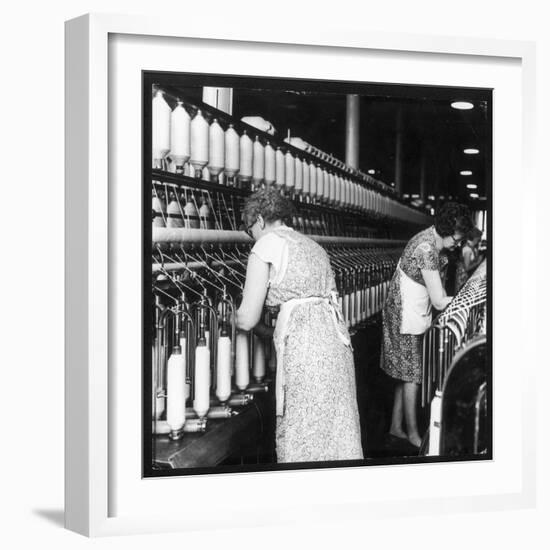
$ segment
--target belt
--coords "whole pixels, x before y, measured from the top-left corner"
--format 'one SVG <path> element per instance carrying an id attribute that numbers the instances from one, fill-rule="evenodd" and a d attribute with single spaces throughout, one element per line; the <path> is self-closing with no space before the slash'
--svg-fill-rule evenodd
<path id="1" fill-rule="evenodd" d="M 292 312 L 295 307 L 302 304 L 309 303 L 325 305 L 329 307 L 332 315 L 332 319 L 335 330 L 340 340 L 347 346 L 351 345 L 350 339 L 348 335 L 340 330 L 339 321 L 343 323 L 343 317 L 337 299 L 337 294 L 332 291 L 329 297 L 319 297 L 295 298 L 281 304 L 274 334 L 274 340 L 277 356 L 276 382 L 275 386 L 276 392 L 276 412 L 277 416 L 282 416 L 284 412 L 284 354 L 290 317 Z"/>

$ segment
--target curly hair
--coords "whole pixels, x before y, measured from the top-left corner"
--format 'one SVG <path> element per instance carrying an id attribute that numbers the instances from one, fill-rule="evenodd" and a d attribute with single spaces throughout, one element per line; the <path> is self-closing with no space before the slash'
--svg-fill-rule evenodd
<path id="1" fill-rule="evenodd" d="M 294 205 L 289 200 L 282 196 L 280 192 L 274 188 L 265 188 L 255 192 L 246 199 L 243 210 L 243 220 L 248 223 L 257 218 L 260 214 L 265 221 L 269 223 L 280 220 L 288 224 L 292 223 L 292 218 L 295 213 Z"/>
<path id="2" fill-rule="evenodd" d="M 459 233 L 466 236 L 473 226 L 473 223 L 470 210 L 467 206 L 453 202 L 447 202 L 440 207 L 436 213 L 435 220 L 435 228 L 438 234 L 442 237 L 447 237 Z"/>

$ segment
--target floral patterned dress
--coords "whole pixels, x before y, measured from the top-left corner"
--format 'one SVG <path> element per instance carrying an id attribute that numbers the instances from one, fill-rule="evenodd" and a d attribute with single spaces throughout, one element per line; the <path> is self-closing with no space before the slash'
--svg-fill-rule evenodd
<path id="1" fill-rule="evenodd" d="M 334 313 L 326 301 L 312 301 L 297 304 L 291 311 L 284 337 L 284 407 L 282 416 L 277 416 L 276 435 L 277 462 L 302 462 L 363 459 L 357 402 L 352 348 L 344 344 L 338 333 L 344 334 L 349 338 L 345 325 Z M 335 288 L 334 277 L 328 256 L 321 246 L 305 236 L 287 227 L 283 227 L 272 232 L 285 241 L 285 259 L 282 271 L 275 278 L 270 271 L 271 281 L 267 293 L 266 306 L 278 306 L 290 300 L 318 297 L 327 299 Z M 253 250 L 262 260 L 261 238 Z"/>
<path id="2" fill-rule="evenodd" d="M 421 383 L 422 357 L 422 334 L 405 334 L 401 332 L 403 313 L 401 280 L 399 269 L 396 269 L 391 281 L 387 298 L 383 310 L 383 345 L 381 363 L 381 368 L 392 378 L 407 382 Z M 400 269 L 416 283 L 425 286 L 421 270 L 437 270 L 442 274 L 448 261 L 445 255 L 440 255 L 436 247 L 435 230 L 432 226 L 415 235 L 407 244 L 400 260 Z"/>

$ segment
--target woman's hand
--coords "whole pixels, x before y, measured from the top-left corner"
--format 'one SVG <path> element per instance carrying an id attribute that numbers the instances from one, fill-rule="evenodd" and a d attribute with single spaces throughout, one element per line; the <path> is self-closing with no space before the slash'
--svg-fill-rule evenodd
<path id="1" fill-rule="evenodd" d="M 253 330 L 254 333 L 258 336 L 265 339 L 269 339 L 273 338 L 274 328 L 267 325 L 261 321 L 256 324 L 256 325 Z"/>

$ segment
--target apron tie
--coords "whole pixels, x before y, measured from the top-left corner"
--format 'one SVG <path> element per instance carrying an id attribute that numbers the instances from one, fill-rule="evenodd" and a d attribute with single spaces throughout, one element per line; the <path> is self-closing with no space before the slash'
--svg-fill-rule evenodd
<path id="1" fill-rule="evenodd" d="M 351 342 L 349 336 L 341 331 L 339 323 L 343 322 L 343 317 L 337 299 L 337 294 L 333 290 L 328 297 L 321 297 L 295 298 L 281 304 L 274 334 L 274 341 L 277 357 L 276 382 L 275 386 L 276 400 L 276 416 L 282 416 L 284 412 L 284 387 L 285 383 L 284 376 L 284 354 L 290 318 L 293 309 L 297 306 L 306 303 L 314 303 L 325 304 L 330 308 L 333 325 L 338 336 L 344 345 L 351 346 Z"/>

